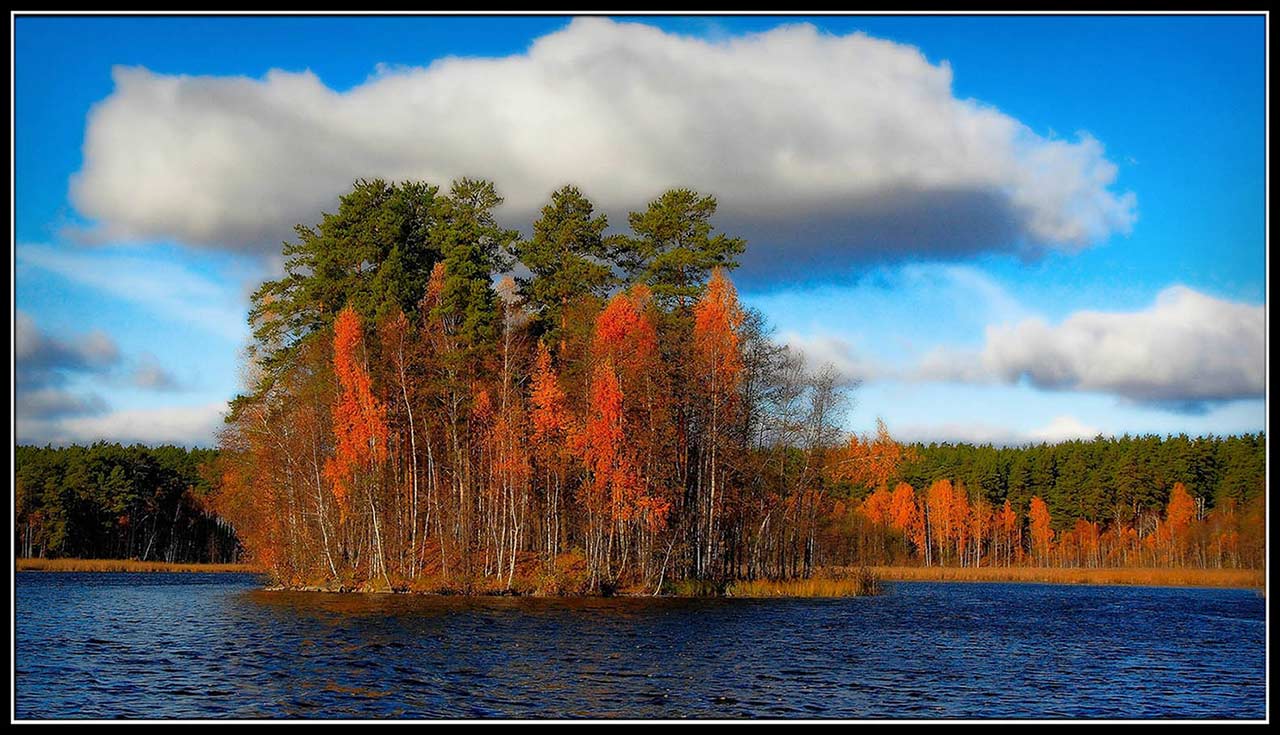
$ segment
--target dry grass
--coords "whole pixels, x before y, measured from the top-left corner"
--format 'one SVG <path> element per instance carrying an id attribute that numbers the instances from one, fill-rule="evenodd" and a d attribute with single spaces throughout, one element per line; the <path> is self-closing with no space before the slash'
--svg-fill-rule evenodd
<path id="1" fill-rule="evenodd" d="M 249 573 L 258 571 L 254 566 L 246 564 L 187 564 L 109 559 L 76 559 L 72 558 L 60 559 L 21 558 L 16 560 L 16 571 L 81 572 L 226 572 Z"/>
<path id="2" fill-rule="evenodd" d="M 1162 586 L 1241 588 L 1262 588 L 1265 584 L 1265 570 L 1254 569 L 1098 568 L 990 567 L 897 567 L 873 567 L 875 573 L 885 580 L 904 581 L 1011 582 L 1027 582 L 1065 584 Z"/>
<path id="3" fill-rule="evenodd" d="M 866 596 L 880 594 L 883 590 L 880 578 L 877 573 L 867 569 L 860 569 L 843 576 L 832 576 L 824 575 L 808 579 L 739 581 L 731 583 L 725 591 L 725 596 L 734 597 L 758 598 L 765 597 L 808 597 L 812 598 Z"/>

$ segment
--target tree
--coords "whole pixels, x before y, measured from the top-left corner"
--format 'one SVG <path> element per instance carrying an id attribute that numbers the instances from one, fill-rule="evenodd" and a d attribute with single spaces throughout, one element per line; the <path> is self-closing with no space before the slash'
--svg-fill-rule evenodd
<path id="1" fill-rule="evenodd" d="M 1022 549 L 1021 530 L 1018 514 L 1013 508 L 1010 500 L 1006 499 L 996 521 L 997 531 L 999 542 L 1005 552 L 1004 563 L 1010 565 L 1020 558 Z"/>
<path id="2" fill-rule="evenodd" d="M 370 376 L 364 361 L 364 343 L 360 317 L 349 305 L 341 311 L 334 325 L 334 370 L 340 386 L 339 396 L 333 408 L 333 421 L 336 444 L 334 456 L 326 461 L 324 474 L 333 484 L 333 489 L 340 511 L 344 515 L 350 511 L 353 482 L 362 477 L 370 483 L 376 480 L 377 469 L 387 458 L 387 436 L 386 408 L 373 394 Z M 365 496 L 368 502 L 375 545 L 375 559 L 378 571 L 389 584 L 375 492 L 373 486 L 366 486 Z"/>
<path id="3" fill-rule="evenodd" d="M 586 294 L 603 297 L 617 280 L 608 262 L 609 249 L 603 234 L 608 225 L 606 215 L 595 215 L 593 205 L 575 186 L 565 186 L 552 194 L 551 201 L 541 209 L 541 216 L 533 225 L 533 237 L 515 243 L 515 253 L 520 262 L 528 268 L 532 275 L 518 279 L 520 290 L 537 317 L 542 331 L 563 351 L 568 327 L 567 316 L 569 303 Z"/>
<path id="4" fill-rule="evenodd" d="M 1054 534 L 1051 524 L 1052 520 L 1046 504 L 1038 495 L 1031 498 L 1028 516 L 1030 525 L 1030 539 L 1039 563 L 1044 565 L 1048 561 Z"/>
<path id="5" fill-rule="evenodd" d="M 442 201 L 439 210 L 439 224 L 432 232 L 445 265 L 445 276 L 437 310 L 455 320 L 453 330 L 468 350 L 475 351 L 494 341 L 497 310 L 492 283 L 493 274 L 508 268 L 508 250 L 518 237 L 517 231 L 502 228 L 496 222 L 492 211 L 503 202 L 492 182 L 463 178 L 453 182 L 449 196 Z"/>
<path id="6" fill-rule="evenodd" d="M 902 463 L 914 461 L 914 451 L 894 441 L 882 419 L 877 418 L 875 438 L 851 434 L 844 450 L 836 460 L 835 473 L 837 478 L 865 488 L 876 488 L 887 485 L 890 480 L 898 476 Z"/>
<path id="7" fill-rule="evenodd" d="M 695 375 L 700 376 L 702 405 L 701 418 L 704 436 L 697 485 L 699 490 L 697 502 L 700 540 L 697 569 L 703 574 L 709 570 L 714 557 L 718 503 L 724 503 L 725 481 L 720 462 L 721 445 L 727 440 L 727 430 L 733 419 L 742 372 L 739 332 L 743 322 L 743 313 L 738 303 L 735 289 L 722 269 L 715 268 L 707 287 L 694 309 L 693 351 Z"/>
<path id="8" fill-rule="evenodd" d="M 714 197 L 701 195 L 689 189 L 675 189 L 668 191 L 650 203 L 644 212 L 631 212 L 628 219 L 633 235 L 618 240 L 615 244 L 616 257 L 632 281 L 647 284 L 662 304 L 673 304 L 683 312 L 699 297 L 712 269 L 737 267 L 736 259 L 745 249 L 745 240 L 712 233 L 711 218 L 718 207 Z"/>
<path id="9" fill-rule="evenodd" d="M 263 378 L 269 381 L 287 367 L 302 340 L 332 324 L 340 309 L 350 304 L 364 319 L 372 319 L 394 307 L 411 312 L 422 295 L 432 266 L 441 258 L 440 243 L 431 241 L 439 208 L 436 187 L 411 181 L 396 185 L 380 179 L 356 181 L 351 192 L 340 197 L 337 213 L 323 215 L 318 227 L 296 226 L 297 241 L 283 245 L 285 273 L 281 278 L 265 282 L 252 294 L 249 320 L 255 337 L 250 352 L 264 371 Z"/>
<path id="10" fill-rule="evenodd" d="M 1178 482 L 1173 485 L 1166 510 L 1166 524 L 1170 557 L 1178 565 L 1184 564 L 1192 524 L 1196 515 L 1196 504 L 1182 483 Z"/>
<path id="11" fill-rule="evenodd" d="M 589 411 L 584 432 L 583 461 L 590 478 L 581 488 L 581 498 L 588 517 L 587 540 L 587 556 L 593 589 L 598 589 L 603 582 L 612 582 L 609 566 L 616 522 L 628 520 L 639 488 L 634 467 L 624 451 L 623 408 L 623 394 L 612 363 L 605 361 L 597 365 L 591 381 Z"/>
<path id="12" fill-rule="evenodd" d="M 552 366 L 550 352 L 545 343 L 539 341 L 530 388 L 530 422 L 536 474 L 540 479 L 544 508 L 545 548 L 550 564 L 559 550 L 562 536 L 561 527 L 562 512 L 561 494 L 566 478 L 566 451 L 572 429 L 572 417 L 567 407 L 565 393 L 560 387 L 558 377 Z"/>

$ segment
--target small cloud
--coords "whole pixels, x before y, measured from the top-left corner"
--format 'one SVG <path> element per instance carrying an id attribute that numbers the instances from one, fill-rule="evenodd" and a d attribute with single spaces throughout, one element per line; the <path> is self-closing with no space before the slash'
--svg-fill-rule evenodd
<path id="1" fill-rule="evenodd" d="M 1013 324 L 988 326 L 984 345 L 980 350 L 936 349 L 923 359 L 914 373 L 915 379 L 978 383 L 1001 382 L 1013 384 L 1023 381 L 1043 390 L 1106 393 L 1140 405 L 1201 414 L 1209 404 L 1263 397 L 1266 385 L 1265 307 L 1215 298 L 1180 285 L 1162 290 L 1151 307 L 1135 312 L 1078 311 L 1056 325 L 1036 316 Z"/>
<path id="2" fill-rule="evenodd" d="M 1050 443 L 1057 443 L 1077 439 L 1089 439 L 1101 434 L 1100 429 L 1084 424 L 1074 417 L 1069 415 L 1061 415 L 1056 417 L 1047 425 L 1027 432 L 1027 436 L 1033 440 Z"/>
<path id="3" fill-rule="evenodd" d="M 17 393 L 15 400 L 15 415 L 19 417 L 45 420 L 76 416 L 99 415 L 109 410 L 107 404 L 100 396 L 90 393 L 78 393 L 55 387 L 43 387 L 32 389 L 24 389 Z"/>
<path id="4" fill-rule="evenodd" d="M 978 445 L 987 444 L 998 446 L 1014 446 L 1043 443 L 1054 444 L 1075 439 L 1090 439 L 1102 433 L 1099 429 L 1084 424 L 1074 417 L 1067 415 L 1060 415 L 1044 426 L 1027 431 L 979 422 L 953 422 L 925 425 L 909 425 L 895 431 L 894 435 L 904 441 L 928 443 L 966 443 Z"/>
<path id="5" fill-rule="evenodd" d="M 842 337 L 831 335 L 802 335 L 792 332 L 780 335 L 779 340 L 793 350 L 803 356 L 808 366 L 815 370 L 829 365 L 846 382 L 851 384 L 866 381 L 885 374 L 885 370 L 873 361 L 859 354 L 851 343 Z"/>
<path id="6" fill-rule="evenodd" d="M 120 352 L 115 342 L 103 333 L 94 332 L 64 337 L 55 337 L 43 331 L 29 314 L 17 309 L 14 320 L 14 412 L 17 417 L 44 419 L 103 413 L 107 408 L 105 401 L 95 393 L 69 387 L 81 377 L 108 377 L 121 363 Z"/>
<path id="7" fill-rule="evenodd" d="M 131 409 L 101 412 L 95 415 L 67 417 L 55 420 L 19 417 L 15 425 L 18 443 L 65 445 L 75 443 L 87 443 L 100 440 L 124 443 L 163 444 L 169 443 L 190 446 L 213 446 L 226 409 L 224 401 L 207 404 L 140 409 Z"/>
<path id="8" fill-rule="evenodd" d="M 131 372 L 130 381 L 134 386 L 147 390 L 156 391 L 177 391 L 180 387 L 179 383 L 171 373 L 166 370 L 150 355 L 142 355 Z"/>
<path id="9" fill-rule="evenodd" d="M 19 309 L 15 313 L 14 332 L 15 382 L 19 385 L 39 386 L 62 382 L 68 375 L 78 373 L 105 373 L 120 363 L 120 350 L 111 338 L 100 332 L 91 332 L 67 338 L 55 338 L 42 331 L 31 316 Z"/>

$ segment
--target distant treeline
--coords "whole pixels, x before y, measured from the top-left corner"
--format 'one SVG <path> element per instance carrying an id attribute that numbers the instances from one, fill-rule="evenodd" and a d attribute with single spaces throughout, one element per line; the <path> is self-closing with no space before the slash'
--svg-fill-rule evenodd
<path id="1" fill-rule="evenodd" d="M 90 446 L 48 447 L 18 446 L 15 450 L 16 554 L 23 557 L 66 557 L 132 559 L 169 562 L 231 562 L 237 559 L 239 545 L 231 526 L 212 513 L 206 504 L 210 486 L 201 472 L 217 454 L 216 450 L 96 443 Z"/>
<path id="2" fill-rule="evenodd" d="M 1016 509 L 1027 509 L 1032 497 L 1041 497 L 1053 517 L 1055 530 L 1071 527 L 1077 520 L 1142 524 L 1144 517 L 1159 513 L 1167 505 L 1174 483 L 1182 483 L 1202 512 L 1230 501 L 1242 506 L 1265 494 L 1265 435 L 1260 433 L 1225 437 L 1147 436 L 1093 439 L 1005 448 L 983 445 L 938 443 L 908 445 L 916 457 L 903 462 L 900 479 L 922 490 L 935 480 L 947 479 L 964 484 L 972 496 L 1000 505 L 1007 498 Z"/>
<path id="3" fill-rule="evenodd" d="M 837 503 L 827 546 L 833 554 L 865 563 L 915 563 L 958 566 L 1019 565 L 1097 567 L 1262 567 L 1265 562 L 1265 436 L 1260 434 L 1224 437 L 1125 437 L 1008 448 L 962 444 L 898 445 L 882 429 L 878 437 L 854 438 L 849 448 L 849 497 Z"/>

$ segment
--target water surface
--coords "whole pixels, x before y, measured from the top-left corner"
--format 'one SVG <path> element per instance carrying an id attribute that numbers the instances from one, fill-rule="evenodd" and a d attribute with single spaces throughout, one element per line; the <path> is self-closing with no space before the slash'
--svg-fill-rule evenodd
<path id="1" fill-rule="evenodd" d="M 15 715 L 28 718 L 344 718 L 435 717 L 782 718 L 1264 718 L 1265 600 L 1255 591 L 1235 590 L 960 583 L 894 583 L 886 595 L 876 598 L 749 600 L 478 598 L 267 592 L 253 574 L 17 573 Z"/>

